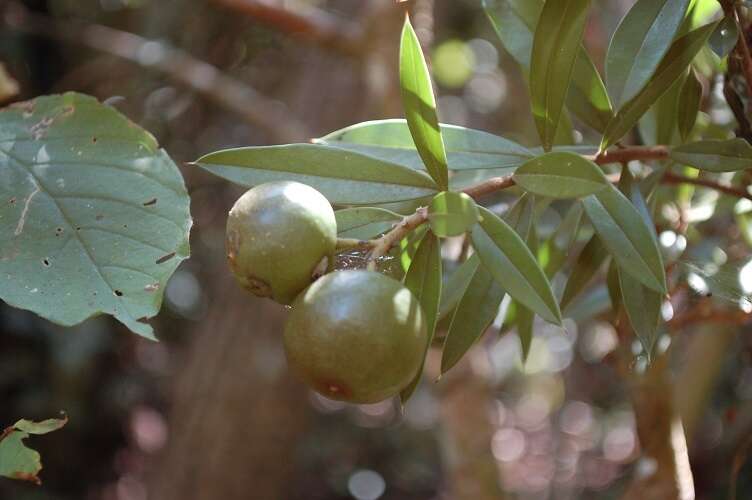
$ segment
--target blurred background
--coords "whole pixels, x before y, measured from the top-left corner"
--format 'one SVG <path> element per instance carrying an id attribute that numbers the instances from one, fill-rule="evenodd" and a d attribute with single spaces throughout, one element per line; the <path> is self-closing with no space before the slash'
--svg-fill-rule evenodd
<path id="1" fill-rule="evenodd" d="M 162 313 L 154 321 L 160 344 L 133 336 L 111 318 L 95 318 L 75 328 L 59 328 L 29 313 L 0 304 L 0 428 L 23 418 L 48 418 L 65 409 L 71 421 L 62 431 L 30 441 L 43 455 L 42 487 L 0 480 L 0 500 L 469 499 L 752 498 L 752 467 L 746 461 L 752 426 L 752 335 L 746 321 L 687 322 L 660 339 L 665 355 L 648 372 L 632 354 L 633 344 L 593 310 L 576 323 L 568 319 L 565 333 L 542 324 L 537 327 L 528 364 L 521 366 L 517 335 L 498 322 L 457 368 L 436 384 L 438 357 L 432 351 L 424 382 L 403 412 L 395 401 L 357 407 L 329 401 L 310 392 L 287 371 L 280 335 L 285 314 L 283 307 L 248 296 L 235 285 L 224 263 L 225 213 L 242 191 L 195 168 L 181 167 L 193 202 L 192 256 L 170 280 Z M 0 98 L 8 102 L 75 89 L 107 102 L 153 133 L 179 165 L 224 147 L 303 141 L 360 121 L 401 116 L 396 62 L 403 11 L 408 7 L 422 44 L 431 58 L 442 121 L 482 129 L 534 146 L 536 141 L 523 75 L 500 44 L 478 0 L 415 0 L 402 7 L 389 0 L 0 0 L 0 61 L 19 89 L 15 96 L 0 84 Z M 733 217 L 723 214 L 688 236 L 713 258 L 729 247 L 736 248 L 729 272 L 716 281 L 721 307 L 733 309 L 744 297 L 745 288 L 737 282 L 750 256 Z M 633 2 L 624 0 L 595 0 L 585 43 L 600 65 L 610 33 Z M 721 78 L 706 82 L 706 96 L 720 120 L 733 121 L 716 88 Z M 660 238 L 666 249 L 688 243 L 669 229 Z M 692 296 L 691 307 L 706 307 L 705 299 Z M 578 139 L 587 143 L 590 132 L 578 127 Z M 601 286 L 591 300 L 606 296 Z"/>

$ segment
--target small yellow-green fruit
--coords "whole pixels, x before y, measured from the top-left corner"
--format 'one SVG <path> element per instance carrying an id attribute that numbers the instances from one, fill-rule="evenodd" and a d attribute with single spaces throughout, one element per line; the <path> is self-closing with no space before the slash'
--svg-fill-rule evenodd
<path id="1" fill-rule="evenodd" d="M 249 190 L 238 199 L 228 214 L 226 230 L 226 249 L 230 268 L 241 286 L 258 296 L 271 297 L 278 302 L 288 305 L 307 286 L 312 282 L 317 267 L 334 253 L 337 239 L 336 219 L 332 207 L 326 198 L 314 188 L 297 182 L 281 181 L 259 185 Z"/>
<path id="2" fill-rule="evenodd" d="M 298 296 L 294 303 L 285 328 L 284 343 L 289 364 L 314 390 L 329 398 L 354 403 L 374 403 L 396 395 L 412 381 L 420 367 L 427 339 L 426 326 L 422 310 L 416 297 L 398 281 L 376 272 L 357 270 L 332 272 L 320 278 Z"/>

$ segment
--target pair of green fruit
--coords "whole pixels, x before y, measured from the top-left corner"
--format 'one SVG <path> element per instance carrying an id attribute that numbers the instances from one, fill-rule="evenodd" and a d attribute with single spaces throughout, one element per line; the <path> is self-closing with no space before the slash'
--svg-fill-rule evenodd
<path id="1" fill-rule="evenodd" d="M 413 294 L 399 282 L 380 273 L 362 270 L 335 271 L 323 275 L 336 250 L 337 226 L 333 209 L 327 199 L 312 187 L 295 182 L 269 182 L 252 188 L 239 198 L 229 213 L 226 231 L 227 255 L 231 270 L 240 284 L 252 293 L 292 306 L 284 331 L 284 346 L 290 366 L 316 391 L 329 398 L 355 403 L 374 403 L 396 395 L 412 381 L 420 368 L 427 339 L 426 324 L 420 305 Z"/>

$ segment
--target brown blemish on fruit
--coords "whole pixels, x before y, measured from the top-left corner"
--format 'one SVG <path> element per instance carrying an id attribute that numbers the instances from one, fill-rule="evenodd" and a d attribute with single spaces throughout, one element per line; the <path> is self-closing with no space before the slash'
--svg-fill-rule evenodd
<path id="1" fill-rule="evenodd" d="M 257 296 L 262 297 L 272 297 L 272 290 L 270 286 L 264 281 L 254 277 L 249 276 L 246 280 L 245 287 L 252 293 Z"/>

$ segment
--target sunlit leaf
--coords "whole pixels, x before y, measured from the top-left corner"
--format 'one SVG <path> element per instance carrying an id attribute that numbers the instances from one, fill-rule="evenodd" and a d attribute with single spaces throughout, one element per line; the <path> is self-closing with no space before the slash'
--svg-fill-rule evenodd
<path id="1" fill-rule="evenodd" d="M 654 236 L 654 230 L 648 227 L 640 214 L 628 199 L 614 187 L 610 187 L 583 199 L 584 207 L 588 217 L 600 238 L 621 269 L 630 274 L 644 285 L 661 293 L 666 293 L 666 279 L 661 254 Z"/>
<path id="2" fill-rule="evenodd" d="M 312 186 L 326 196 L 330 202 L 343 205 L 363 205 L 410 200 L 436 194 L 436 186 L 432 179 L 423 173 L 392 163 L 350 151 L 323 145 L 307 144 L 290 144 L 288 145 L 234 148 L 207 154 L 196 161 L 197 165 L 217 175 L 240 185 L 250 187 L 268 182 L 283 180 L 297 181 Z"/>
<path id="3" fill-rule="evenodd" d="M 638 0 L 622 20 L 613 35 L 607 53 L 605 65 L 607 87 L 612 100 L 617 109 L 637 95 L 645 86 L 656 71 L 663 57 L 667 52 L 684 18 L 690 0 Z"/>
<path id="4" fill-rule="evenodd" d="M 637 122 L 644 113 L 668 90 L 687 68 L 699 51 L 704 45 L 716 24 L 712 23 L 695 30 L 680 38 L 675 40 L 648 82 L 633 98 L 623 104 L 605 130 L 600 149 L 604 150 L 622 138 Z"/>
<path id="5" fill-rule="evenodd" d="M 402 33 L 400 52 L 400 87 L 405 115 L 413 140 L 428 172 L 442 190 L 448 189 L 447 158 L 438 122 L 435 99 L 428 70 L 419 41 L 410 23 L 409 17 L 406 17 Z"/>
<path id="6" fill-rule="evenodd" d="M 516 183 L 527 191 L 542 196 L 554 198 L 577 198 L 589 195 L 604 189 L 609 183 L 600 168 L 592 162 L 577 154 L 566 152 L 552 152 L 528 161 L 516 170 L 513 177 Z"/>
<path id="7" fill-rule="evenodd" d="M 0 298 L 11 305 L 32 311 L 53 322 L 69 326 L 101 314 L 110 314 L 138 334 L 153 339 L 153 331 L 146 320 L 159 312 L 166 283 L 179 264 L 189 253 L 188 235 L 191 225 L 188 196 L 179 170 L 150 134 L 131 122 L 113 108 L 81 94 L 68 93 L 35 99 L 0 110 L 0 230 L 4 237 L 0 241 Z"/>
<path id="8" fill-rule="evenodd" d="M 338 235 L 343 238 L 364 239 L 370 239 L 389 230 L 396 223 L 402 219 L 402 216 L 388 210 L 372 207 L 359 207 L 337 210 L 335 213 Z"/>
<path id="9" fill-rule="evenodd" d="M 519 235 L 506 223 L 487 209 L 480 207 L 482 220 L 472 231 L 472 243 L 483 265 L 498 282 L 512 297 L 531 309 L 547 321 L 561 325 L 561 314 L 547 278 L 538 264 L 535 258 Z"/>
<path id="10" fill-rule="evenodd" d="M 412 382 L 400 393 L 401 400 L 403 404 L 409 399 L 421 379 L 426 355 L 432 342 L 438 317 L 442 285 L 442 265 L 439 239 L 429 231 L 421 241 L 405 276 L 404 284 L 418 299 L 427 322 L 428 339 L 425 348 L 421 366 Z"/>
<path id="11" fill-rule="evenodd" d="M 315 139 L 316 143 L 329 145 L 363 154 L 416 169 L 425 169 L 423 162 L 416 150 L 406 121 L 402 119 L 390 119 L 365 122 L 335 131 L 319 139 Z M 449 168 L 453 170 L 506 169 L 510 171 L 533 155 L 528 149 L 508 139 L 478 130 L 441 123 L 440 127 L 447 153 Z M 505 172 L 496 172 L 495 175 L 501 175 Z"/>
<path id="12" fill-rule="evenodd" d="M 727 172 L 743 170 L 752 167 L 752 146 L 743 139 L 738 138 L 727 140 L 709 140 L 690 143 L 672 149 L 671 158 L 682 164 L 689 165 L 698 169 L 711 172 Z"/>
<path id="13" fill-rule="evenodd" d="M 550 150 L 554 143 L 554 139 L 579 52 L 590 0 L 561 0 L 554 2 L 545 2 L 534 35 L 530 65 L 530 76 L 529 81 L 533 115 L 544 149 Z"/>
<path id="14" fill-rule="evenodd" d="M 438 236 L 443 237 L 458 236 L 470 230 L 478 222 L 479 214 L 477 206 L 474 200 L 468 194 L 447 191 L 438 194 L 433 198 L 428 208 L 428 217 L 431 230 Z"/>
<path id="15" fill-rule="evenodd" d="M 484 0 L 483 4 L 486 12 L 500 39 L 505 48 L 520 65 L 525 73 L 529 72 L 533 40 L 533 36 L 543 4 L 541 0 Z M 572 81 L 566 96 L 566 107 L 587 125 L 598 131 L 603 131 L 613 114 L 610 102 L 603 82 L 586 50 L 581 46 L 576 60 Z M 563 127 L 563 116 L 556 133 Z"/>

